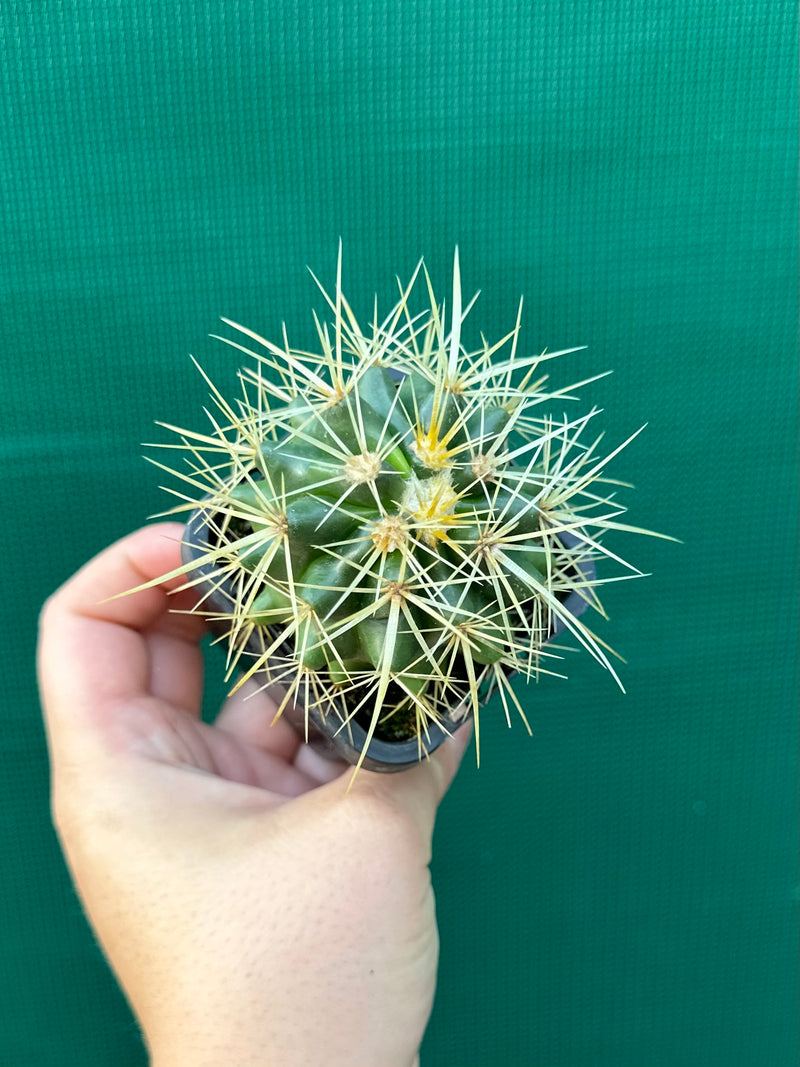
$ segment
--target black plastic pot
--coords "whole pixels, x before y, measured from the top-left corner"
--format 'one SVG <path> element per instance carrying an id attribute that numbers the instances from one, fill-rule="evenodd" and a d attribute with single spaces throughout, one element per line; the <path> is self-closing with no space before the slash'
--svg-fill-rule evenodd
<path id="1" fill-rule="evenodd" d="M 304 738 L 308 730 L 308 741 L 316 750 L 329 757 L 342 759 L 355 766 L 361 759 L 361 766 L 372 771 L 390 773 L 410 768 L 437 749 L 449 736 L 437 723 L 430 723 L 422 748 L 416 738 L 405 741 L 387 741 L 373 736 L 362 760 L 361 756 L 368 732 L 353 718 L 343 724 L 333 705 L 326 716 L 318 707 L 309 707 L 307 717 L 305 708 L 296 704 L 286 708 L 283 715 Z M 201 507 L 190 515 L 182 545 L 182 556 L 185 564 L 198 563 L 191 578 L 202 578 L 195 587 L 203 599 L 202 610 L 209 615 L 209 625 L 212 630 L 221 628 L 222 624 L 215 626 L 213 615 L 225 616 L 236 602 L 230 583 L 221 577 L 215 565 L 201 560 L 218 542 L 217 526 L 212 512 Z M 574 591 L 563 602 L 564 609 L 576 618 L 586 609 L 586 601 Z M 265 647 L 263 634 L 256 633 L 250 637 L 244 651 L 256 658 L 264 654 Z M 465 724 L 473 717 L 467 701 L 458 709 L 460 717 L 453 719 L 451 733 Z M 590 583 L 595 575 L 594 563 L 588 560 L 580 564 L 580 571 Z M 564 533 L 560 538 L 567 548 L 575 547 L 581 541 L 574 534 Z M 549 638 L 557 636 L 565 627 L 562 620 L 555 618 Z"/>

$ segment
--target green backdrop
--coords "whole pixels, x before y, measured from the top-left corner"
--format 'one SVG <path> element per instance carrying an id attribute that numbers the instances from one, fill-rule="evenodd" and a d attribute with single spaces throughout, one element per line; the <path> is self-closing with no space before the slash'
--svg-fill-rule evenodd
<path id="1" fill-rule="evenodd" d="M 633 522 L 674 534 L 684 545 L 621 536 L 616 546 L 653 577 L 609 587 L 603 636 L 626 657 L 624 696 L 594 664 L 575 654 L 569 682 L 548 680 L 523 693 L 535 737 L 486 712 L 480 772 L 468 760 L 440 815 L 433 862 L 443 946 L 438 998 L 423 1050 L 423 1067 L 788 1067 L 796 1062 L 794 1011 L 797 890 L 794 759 L 796 688 L 796 13 L 789 0 L 347 0 L 4 0 L 0 6 L 0 300 L 5 640 L 2 646 L 0 1064 L 66 1067 L 143 1064 L 137 1029 L 87 929 L 48 822 L 46 758 L 32 670 L 37 605 L 86 558 L 167 504 L 139 443 L 165 437 L 155 419 L 200 427 L 206 389 L 187 357 L 191 350 L 223 388 L 234 383 L 236 353 L 208 339 L 223 314 L 274 337 L 285 319 L 294 345 L 312 341 L 315 293 L 305 265 L 332 284 L 341 236 L 346 293 L 367 319 L 374 291 L 386 304 L 422 254 L 443 296 L 458 243 L 465 288 L 483 293 L 471 319 L 491 338 L 512 327 L 519 295 L 525 296 L 522 344 L 530 351 L 588 345 L 552 371 L 559 385 L 613 367 L 589 392 L 612 442 L 650 423 L 614 468 L 638 487 L 626 495 Z M 219 695 L 219 666 L 212 663 L 211 701 Z"/>

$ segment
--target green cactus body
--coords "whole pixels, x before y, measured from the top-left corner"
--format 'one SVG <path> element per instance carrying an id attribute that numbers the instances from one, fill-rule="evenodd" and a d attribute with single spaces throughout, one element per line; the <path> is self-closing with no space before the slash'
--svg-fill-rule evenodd
<path id="1" fill-rule="evenodd" d="M 407 308 L 410 285 L 386 320 L 363 332 L 336 284 L 333 331 L 322 327 L 318 356 L 282 348 L 236 326 L 256 343 L 255 366 L 241 372 L 246 398 L 236 410 L 216 396 L 223 415 L 211 436 L 189 434 L 191 472 L 186 504 L 212 515 L 218 536 L 207 552 L 238 591 L 226 625 L 234 654 L 258 628 L 266 652 L 252 662 L 232 656 L 247 675 L 262 671 L 296 693 L 313 691 L 322 711 L 360 719 L 371 737 L 418 740 L 423 753 L 429 723 L 450 724 L 459 705 L 476 715 L 488 692 L 499 688 L 507 717 L 510 703 L 520 709 L 508 678 L 516 672 L 530 678 L 545 669 L 553 653 L 544 646 L 557 619 L 609 670 L 604 648 L 564 604 L 570 594 L 599 609 L 598 580 L 586 565 L 605 552 L 599 540 L 606 528 L 627 528 L 615 520 L 623 510 L 598 490 L 604 462 L 580 437 L 594 413 L 571 420 L 541 414 L 543 403 L 567 396 L 569 390 L 547 391 L 537 368 L 546 357 L 518 357 L 516 328 L 503 342 L 468 353 L 461 344 L 461 298 L 457 259 L 450 326 L 433 299 L 427 316 L 413 317 Z"/>

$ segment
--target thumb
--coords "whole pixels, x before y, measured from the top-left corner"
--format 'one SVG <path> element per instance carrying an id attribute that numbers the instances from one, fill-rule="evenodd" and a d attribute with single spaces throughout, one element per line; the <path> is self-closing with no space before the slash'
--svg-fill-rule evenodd
<path id="1" fill-rule="evenodd" d="M 473 725 L 471 721 L 457 729 L 449 739 L 439 747 L 435 753 L 411 769 L 397 773 L 389 774 L 360 770 L 350 779 L 349 792 L 354 795 L 369 796 L 379 796 L 400 805 L 426 835 L 432 835 L 437 809 L 455 777 L 472 737 Z"/>

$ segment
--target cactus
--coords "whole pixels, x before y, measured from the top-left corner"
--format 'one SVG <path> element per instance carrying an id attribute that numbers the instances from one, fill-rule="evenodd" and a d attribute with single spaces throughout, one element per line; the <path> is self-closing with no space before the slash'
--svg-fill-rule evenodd
<path id="1" fill-rule="evenodd" d="M 211 434 L 177 430 L 187 466 L 174 472 L 181 481 L 179 510 L 200 508 L 212 533 L 200 554 L 180 569 L 193 584 L 199 564 L 214 564 L 215 584 L 228 590 L 229 611 L 199 606 L 226 638 L 230 670 L 285 689 L 284 709 L 293 700 L 340 724 L 358 720 L 366 731 L 362 757 L 372 739 L 415 740 L 422 758 L 434 723 L 450 732 L 462 717 L 475 718 L 490 692 L 497 691 L 508 721 L 514 708 L 531 730 L 510 679 L 552 673 L 555 652 L 545 644 L 558 630 L 569 630 L 602 666 L 615 673 L 602 643 L 579 617 L 575 604 L 601 610 L 597 587 L 613 577 L 596 577 L 594 561 L 607 558 L 623 565 L 623 577 L 640 574 L 600 543 L 605 530 L 633 529 L 619 520 L 624 509 L 600 488 L 605 465 L 624 445 L 602 456 L 598 438 L 582 441 L 596 410 L 571 418 L 549 414 L 547 404 L 568 399 L 577 386 L 550 391 L 542 366 L 562 353 L 519 355 L 520 315 L 508 336 L 469 352 L 461 343 L 462 322 L 474 302 L 464 309 L 456 253 L 451 308 L 440 307 L 422 264 L 387 317 L 363 331 L 342 292 L 340 255 L 335 293 L 324 296 L 333 314 L 332 325 L 318 323 L 318 353 L 277 345 L 225 319 L 235 336 L 219 338 L 253 359 L 239 374 L 244 391 L 234 405 L 211 386 L 215 407 Z M 421 315 L 411 312 L 411 292 L 423 278 L 430 304 Z"/>

